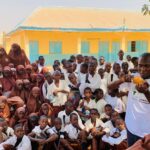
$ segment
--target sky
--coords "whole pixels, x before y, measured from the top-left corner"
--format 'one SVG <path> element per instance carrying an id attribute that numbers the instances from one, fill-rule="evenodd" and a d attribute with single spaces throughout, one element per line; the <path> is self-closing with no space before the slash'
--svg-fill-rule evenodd
<path id="1" fill-rule="evenodd" d="M 58 6 L 67 7 L 75 7 L 102 8 L 106 8 L 126 10 L 133 11 L 137 11 L 141 12 L 142 5 L 148 2 L 148 0 L 0 0 L 0 32 L 8 32 L 12 30 L 18 24 L 31 14 L 36 8 L 43 7 L 60 7 Z"/>

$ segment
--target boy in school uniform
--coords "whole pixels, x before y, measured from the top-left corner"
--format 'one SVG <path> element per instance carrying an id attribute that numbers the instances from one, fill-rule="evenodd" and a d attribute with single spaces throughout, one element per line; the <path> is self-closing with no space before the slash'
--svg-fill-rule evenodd
<path id="1" fill-rule="evenodd" d="M 101 119 L 104 123 L 110 120 L 112 112 L 113 112 L 113 109 L 111 105 L 110 104 L 106 104 L 104 108 L 104 113 L 102 113 L 100 117 Z"/>
<path id="2" fill-rule="evenodd" d="M 24 131 L 22 125 L 18 124 L 14 127 L 14 135 L 4 142 L 0 144 L 0 150 L 32 150 L 31 145 L 30 139 L 25 135 L 24 136 Z"/>
<path id="3" fill-rule="evenodd" d="M 70 116 L 73 112 L 74 113 L 78 116 L 78 123 L 81 129 L 84 129 L 85 128 L 79 115 L 77 111 L 74 110 L 74 107 L 72 102 L 71 101 L 67 101 L 65 104 L 65 110 L 59 112 L 58 117 L 59 118 L 61 119 L 62 123 L 62 127 L 64 127 L 68 124 L 70 123 Z"/>
<path id="4" fill-rule="evenodd" d="M 96 108 L 96 104 L 94 100 L 92 100 L 92 92 L 91 88 L 87 87 L 84 89 L 84 98 L 81 100 L 80 101 L 79 105 L 77 109 L 79 114 L 84 122 L 85 121 L 89 118 L 90 109 L 95 108 Z"/>
<path id="5" fill-rule="evenodd" d="M 55 118 L 54 122 L 54 126 L 51 128 L 52 132 L 55 132 L 53 133 L 57 134 L 58 138 L 55 142 L 55 145 L 56 149 L 62 149 L 73 150 L 73 149 L 70 145 L 68 141 L 66 140 L 66 136 L 64 131 L 62 127 L 62 122 L 60 118 Z"/>
<path id="6" fill-rule="evenodd" d="M 118 150 L 125 150 L 127 147 L 127 132 L 126 130 L 124 121 L 120 118 L 117 118 L 115 122 L 115 128 L 110 131 L 111 132 L 107 134 L 102 137 L 102 141 L 103 141 L 109 144 L 109 146 L 110 144 L 112 148 Z"/>
<path id="7" fill-rule="evenodd" d="M 70 116 L 70 124 L 66 125 L 64 129 L 64 130 L 66 133 L 68 137 L 68 140 L 69 142 L 78 144 L 79 145 L 77 146 L 82 148 L 82 150 L 86 150 L 87 146 L 86 148 L 87 143 L 86 143 L 87 141 L 86 140 L 87 136 L 85 131 L 80 128 L 78 124 L 78 116 L 76 114 L 72 113 Z"/>
<path id="8" fill-rule="evenodd" d="M 43 147 L 41 148 L 45 150 L 46 148 L 47 150 L 48 144 L 53 142 L 58 138 L 57 134 L 56 134 L 50 130 L 50 127 L 48 125 L 48 118 L 45 116 L 41 116 L 39 120 L 39 124 L 38 126 L 34 126 L 36 127 L 31 131 L 32 132 L 28 134 L 29 137 L 32 142 L 32 149 L 34 150 L 35 148 L 35 150 L 39 147 Z"/>
<path id="9" fill-rule="evenodd" d="M 89 136 L 88 135 L 88 139 L 92 140 L 92 150 L 96 150 L 100 148 L 101 138 L 107 131 L 107 128 L 105 128 L 104 124 L 98 117 L 98 113 L 97 109 L 91 109 L 90 112 L 90 119 L 86 121 L 85 126 L 87 132 Z"/>

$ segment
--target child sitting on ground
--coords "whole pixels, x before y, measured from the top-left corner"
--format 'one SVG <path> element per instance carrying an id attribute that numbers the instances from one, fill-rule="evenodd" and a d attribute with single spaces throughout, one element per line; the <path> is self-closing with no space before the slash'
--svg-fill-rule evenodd
<path id="1" fill-rule="evenodd" d="M 63 149 L 63 148 L 68 150 L 72 150 L 74 149 L 70 146 L 69 142 L 65 139 L 66 136 L 64 130 L 62 128 L 62 120 L 59 118 L 55 118 L 54 123 L 54 127 L 51 128 L 52 132 L 55 132 L 53 133 L 57 134 L 58 138 L 55 142 L 55 145 L 56 149 Z"/>
<path id="2" fill-rule="evenodd" d="M 120 150 L 125 150 L 127 147 L 127 140 L 126 142 L 127 136 L 127 132 L 125 126 L 125 124 L 123 120 L 119 118 L 117 118 L 115 122 L 115 128 L 109 131 L 111 132 L 107 134 L 102 137 L 102 141 L 106 142 L 107 143 L 113 147 L 114 148 L 115 146 L 115 149 Z"/>
<path id="3" fill-rule="evenodd" d="M 70 124 L 66 125 L 64 129 L 64 130 L 66 133 L 68 137 L 68 141 L 71 143 L 74 143 L 78 145 L 78 149 L 79 147 L 81 148 L 82 146 L 82 150 L 86 150 L 87 149 L 86 144 L 87 144 L 86 141 L 86 136 L 87 138 L 86 133 L 83 129 L 82 131 L 78 124 L 78 116 L 74 113 L 73 112 L 70 116 Z"/>
<path id="4" fill-rule="evenodd" d="M 78 109 L 79 114 L 84 122 L 88 120 L 90 112 L 90 108 L 91 109 L 96 107 L 96 104 L 94 100 L 92 100 L 92 92 L 91 88 L 87 87 L 84 89 L 84 97 L 81 101 L 80 99 L 80 103 Z"/>
<path id="5" fill-rule="evenodd" d="M 30 135 L 28 135 L 32 142 L 32 150 L 35 150 L 33 149 L 37 150 L 39 148 L 37 147 L 42 147 L 46 149 L 48 148 L 48 144 L 54 141 L 58 138 L 57 134 L 56 134 L 50 130 L 50 127 L 48 125 L 48 118 L 45 116 L 41 116 L 39 120 L 39 125 L 34 128 L 31 133 L 28 134 Z"/>
<path id="6" fill-rule="evenodd" d="M 0 150 L 32 150 L 31 145 L 30 139 L 25 135 L 24 136 L 24 131 L 22 125 L 18 124 L 14 127 L 14 136 L 10 137 L 9 139 L 4 142 L 0 144 Z"/>

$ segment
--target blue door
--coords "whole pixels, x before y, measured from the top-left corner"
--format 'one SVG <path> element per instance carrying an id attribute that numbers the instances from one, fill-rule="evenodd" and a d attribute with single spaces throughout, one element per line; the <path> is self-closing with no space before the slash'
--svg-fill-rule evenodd
<path id="1" fill-rule="evenodd" d="M 38 41 L 30 41 L 29 44 L 29 51 L 30 59 L 31 63 L 36 62 L 34 61 L 38 60 L 39 54 L 39 46 Z"/>
<path id="2" fill-rule="evenodd" d="M 60 41 L 50 41 L 49 49 L 50 47 L 49 51 L 50 53 L 61 54 L 62 54 L 62 42 Z"/>
<path id="3" fill-rule="evenodd" d="M 102 56 L 104 57 L 106 61 L 109 61 L 109 42 L 107 41 L 100 41 L 99 44 L 99 52 L 98 53 L 99 57 Z"/>
<path id="4" fill-rule="evenodd" d="M 120 42 L 119 42 L 115 41 L 117 42 L 112 42 L 112 51 L 110 57 L 110 61 L 113 62 L 117 60 L 118 58 L 118 53 L 120 49 Z"/>
<path id="5" fill-rule="evenodd" d="M 90 47 L 90 45 L 88 41 L 82 41 L 81 44 L 81 52 L 82 54 L 86 54 L 89 53 Z"/>

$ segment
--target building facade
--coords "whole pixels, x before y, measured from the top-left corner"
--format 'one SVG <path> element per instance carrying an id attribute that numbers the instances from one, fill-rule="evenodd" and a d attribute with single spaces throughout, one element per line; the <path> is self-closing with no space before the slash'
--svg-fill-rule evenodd
<path id="1" fill-rule="evenodd" d="M 40 8 L 34 12 L 23 22 L 15 29 L 7 35 L 5 41 L 6 49 L 9 51 L 11 44 L 15 42 L 21 45 L 30 59 L 32 63 L 37 59 L 39 55 L 45 56 L 46 64 L 52 64 L 55 59 L 60 59 L 67 58 L 71 55 L 81 54 L 86 55 L 92 55 L 96 57 L 104 56 L 107 61 L 113 61 L 116 59 L 116 55 L 120 49 L 124 50 L 126 55 L 129 54 L 132 56 L 138 56 L 144 52 L 150 52 L 150 16 L 143 16 L 139 13 L 131 12 L 118 11 L 97 9 L 73 8 Z"/>

